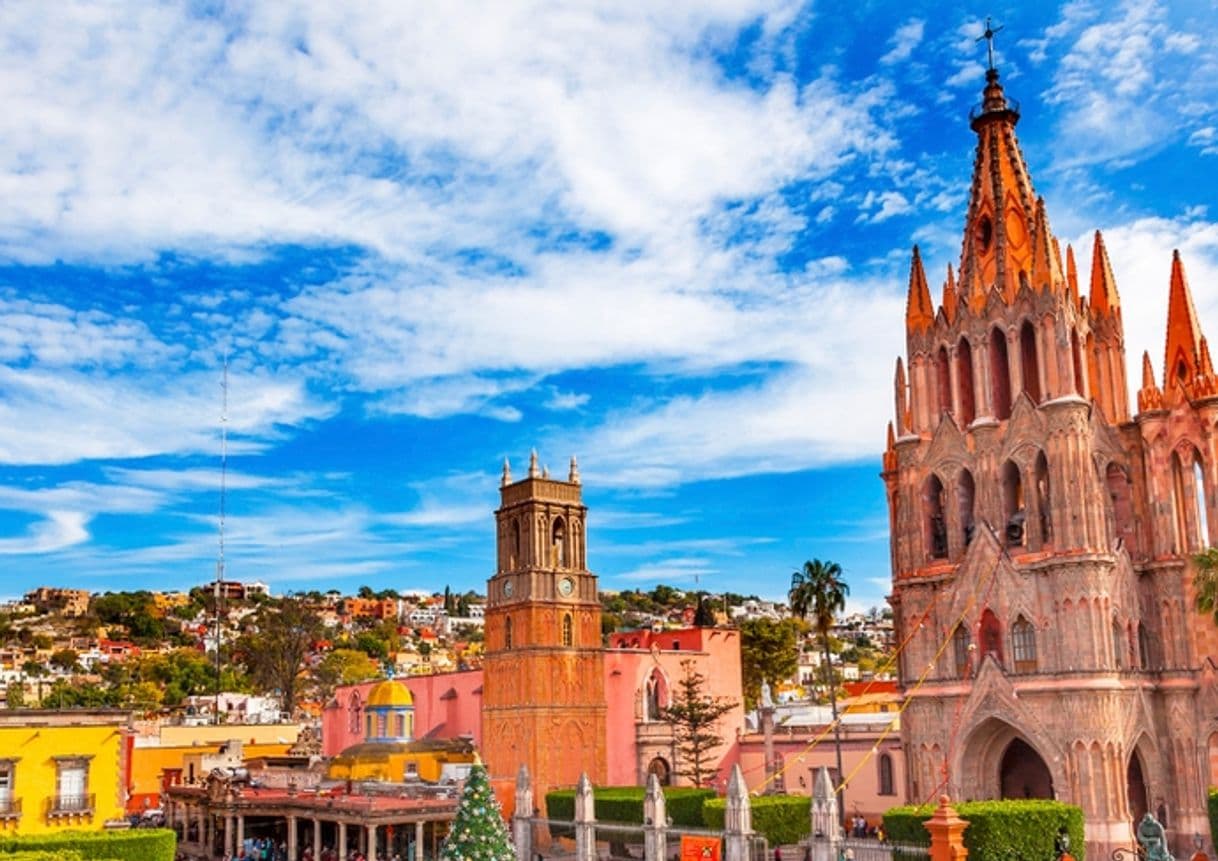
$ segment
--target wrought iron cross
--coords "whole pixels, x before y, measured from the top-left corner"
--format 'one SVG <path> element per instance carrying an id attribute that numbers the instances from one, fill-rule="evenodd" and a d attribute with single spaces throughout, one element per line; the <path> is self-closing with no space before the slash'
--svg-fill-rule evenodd
<path id="1" fill-rule="evenodd" d="M 988 15 L 986 21 L 986 28 L 982 35 L 975 40 L 979 42 L 983 39 L 987 41 L 988 66 L 989 70 L 995 70 L 994 59 L 994 35 L 1005 28 L 1002 24 L 996 28 L 992 26 L 991 19 Z"/>

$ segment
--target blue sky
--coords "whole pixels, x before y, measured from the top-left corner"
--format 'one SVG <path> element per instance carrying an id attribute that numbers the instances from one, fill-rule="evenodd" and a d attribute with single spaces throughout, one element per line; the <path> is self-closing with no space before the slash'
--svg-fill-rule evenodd
<path id="1" fill-rule="evenodd" d="M 589 561 L 606 589 L 672 584 L 782 597 L 793 569 L 813 556 L 842 563 L 857 607 L 882 604 L 890 571 L 879 459 L 892 406 L 892 364 L 905 347 L 902 314 L 911 245 L 920 243 L 934 293 L 958 253 L 974 138 L 966 119 L 983 83 L 982 14 L 1003 25 L 996 51 L 1008 96 L 1022 103 L 1021 143 L 1056 234 L 1073 243 L 1086 280 L 1092 230 L 1103 229 L 1123 298 L 1130 370 L 1144 349 L 1160 362 L 1171 249 L 1180 247 L 1203 322 L 1218 320 L 1218 65 L 1207 28 L 1218 18 L 1215 2 L 1018 4 L 984 9 L 957 3 L 770 3 L 753 0 L 647 3 L 57 3 L 4 3 L 0 17 L 0 596 L 47 584 L 109 589 L 190 587 L 213 577 L 217 548 L 222 355 L 229 353 L 227 573 L 289 589 L 482 588 L 493 564 L 493 512 L 503 457 L 522 473 L 532 447 L 556 473 L 577 453 L 590 509 Z"/>

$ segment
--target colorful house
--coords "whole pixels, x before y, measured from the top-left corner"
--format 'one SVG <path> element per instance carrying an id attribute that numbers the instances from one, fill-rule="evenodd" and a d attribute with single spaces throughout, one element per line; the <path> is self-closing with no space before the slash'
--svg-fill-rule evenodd
<path id="1" fill-rule="evenodd" d="M 109 827 L 126 827 L 125 805 L 130 765 L 130 721 L 128 713 L 105 710 L 57 712 L 30 709 L 0 710 L 0 835 L 34 835 L 66 830 L 99 830 Z"/>

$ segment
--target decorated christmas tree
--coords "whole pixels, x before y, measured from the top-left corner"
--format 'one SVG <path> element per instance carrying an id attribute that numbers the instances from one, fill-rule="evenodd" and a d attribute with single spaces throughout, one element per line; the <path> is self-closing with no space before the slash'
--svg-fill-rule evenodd
<path id="1" fill-rule="evenodd" d="M 515 850 L 502 816 L 501 808 L 493 792 L 486 769 L 479 761 L 471 768 L 452 827 L 441 846 L 440 861 L 515 861 Z"/>

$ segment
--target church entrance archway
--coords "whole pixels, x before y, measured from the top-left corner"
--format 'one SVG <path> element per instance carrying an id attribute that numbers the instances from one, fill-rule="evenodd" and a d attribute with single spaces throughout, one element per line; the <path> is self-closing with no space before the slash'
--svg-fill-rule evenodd
<path id="1" fill-rule="evenodd" d="M 1054 795 L 1051 775 L 1045 762 L 1035 750 L 1021 738 L 1015 738 L 1007 746 L 1000 761 L 999 772 L 1000 797 L 1020 799 L 1032 798 L 1053 799 Z"/>
<path id="2" fill-rule="evenodd" d="M 647 770 L 648 774 L 655 774 L 659 782 L 663 787 L 671 784 L 671 769 L 667 761 L 660 757 L 655 757 L 649 764 Z"/>
<path id="3" fill-rule="evenodd" d="M 1027 734 L 1000 717 L 992 716 L 978 723 L 966 736 L 966 740 L 952 761 L 958 784 L 954 787 L 959 797 L 976 799 L 1023 798 L 1057 798 L 1053 775 L 1045 758 Z"/>
<path id="4" fill-rule="evenodd" d="M 1130 815 L 1133 823 L 1139 822 L 1145 813 L 1149 811 L 1148 796 L 1142 763 L 1139 753 L 1135 750 L 1130 758 L 1127 770 L 1127 796 Z"/>

